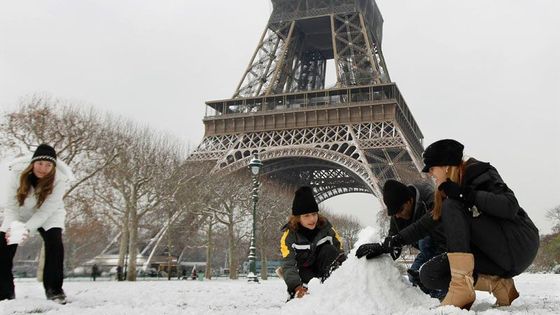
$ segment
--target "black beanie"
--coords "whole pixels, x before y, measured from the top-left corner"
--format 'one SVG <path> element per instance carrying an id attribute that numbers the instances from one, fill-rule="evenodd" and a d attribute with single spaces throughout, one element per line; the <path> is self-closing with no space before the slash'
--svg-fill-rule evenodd
<path id="1" fill-rule="evenodd" d="M 318 212 L 319 210 L 317 202 L 315 200 L 313 193 L 312 188 L 307 186 L 303 186 L 296 190 L 292 206 L 292 215 L 300 215 L 309 213 Z"/>
<path id="2" fill-rule="evenodd" d="M 387 215 L 391 216 L 395 215 L 399 211 L 406 201 L 413 197 L 413 196 L 410 190 L 407 186 L 400 182 L 395 180 L 387 180 L 383 187 L 383 200 L 387 208 Z"/>
<path id="3" fill-rule="evenodd" d="M 47 144 L 40 144 L 37 148 L 33 155 L 31 162 L 32 163 L 36 161 L 43 160 L 49 161 L 55 164 L 56 164 L 57 156 L 56 152 L 54 148 Z"/>
<path id="4" fill-rule="evenodd" d="M 423 154 L 423 158 L 424 166 L 421 172 L 429 172 L 429 169 L 434 166 L 457 166 L 461 164 L 463 156 L 463 152 L 464 146 L 456 140 L 450 139 L 443 139 L 433 143 L 427 147 Z"/>

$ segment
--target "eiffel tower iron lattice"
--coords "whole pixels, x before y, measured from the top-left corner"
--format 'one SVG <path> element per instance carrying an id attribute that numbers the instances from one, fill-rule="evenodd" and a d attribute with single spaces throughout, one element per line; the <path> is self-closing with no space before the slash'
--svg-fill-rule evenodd
<path id="1" fill-rule="evenodd" d="M 205 135 L 201 143 L 188 159 L 192 161 L 210 161 L 215 164 L 212 172 L 233 173 L 247 166 L 254 151 L 258 152 L 264 163 L 263 171 L 270 179 L 296 186 L 303 185 L 312 186 L 319 202 L 340 194 L 352 192 L 372 193 L 379 197 L 381 185 L 390 177 L 410 182 L 421 178 L 422 134 L 396 84 L 391 82 L 381 49 L 383 18 L 374 0 L 272 0 L 273 11 L 250 62 L 231 99 L 206 102 Z M 332 62 L 337 82 L 331 87 L 326 87 L 328 62 Z"/>

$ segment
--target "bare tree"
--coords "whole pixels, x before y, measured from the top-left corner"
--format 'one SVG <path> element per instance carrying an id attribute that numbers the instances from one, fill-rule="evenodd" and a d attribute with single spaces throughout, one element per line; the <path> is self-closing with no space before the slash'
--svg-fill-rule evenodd
<path id="1" fill-rule="evenodd" d="M 217 222 L 216 217 L 213 215 L 207 217 L 206 225 L 207 229 L 206 230 L 207 232 L 206 237 L 207 241 L 206 254 L 206 258 L 205 279 L 211 279 L 212 275 L 213 258 L 214 242 L 214 226 Z"/>
<path id="2" fill-rule="evenodd" d="M 73 240 L 70 242 L 66 242 L 65 247 L 66 268 L 71 270 L 76 267 L 80 266 L 83 262 L 90 259 L 102 250 L 109 241 L 108 236 L 111 234 L 107 233 L 110 228 L 102 222 L 99 218 L 91 218 L 90 220 L 79 224 L 74 223 L 68 224 L 65 230 L 66 238 Z"/>
<path id="3" fill-rule="evenodd" d="M 182 243 L 178 247 L 182 248 L 179 254 L 178 263 L 182 260 L 184 255 L 187 250 L 194 249 L 206 248 L 206 266 L 205 277 L 209 279 L 211 278 L 213 243 L 213 231 L 218 223 L 213 213 L 207 209 L 207 201 L 209 197 L 207 181 L 210 170 L 213 165 L 209 163 L 202 163 L 184 162 L 177 171 L 177 180 L 170 181 L 170 183 L 176 183 L 175 193 L 170 200 L 169 207 L 175 209 L 179 215 L 175 220 L 178 228 L 174 230 L 173 239 L 178 243 Z M 193 243 L 194 238 L 198 240 L 197 233 L 203 235 L 201 238 L 206 240 L 201 243 Z"/>
<path id="4" fill-rule="evenodd" d="M 138 235 L 141 219 L 148 213 L 161 209 L 175 192 L 168 190 L 165 184 L 175 179 L 175 169 L 180 163 L 181 158 L 170 141 L 166 136 L 152 132 L 146 128 L 140 128 L 130 123 L 120 123 L 115 125 L 110 141 L 117 143 L 115 159 L 103 171 L 103 177 L 106 183 L 96 188 L 95 195 L 105 204 L 104 211 L 108 218 L 120 226 L 122 231 L 119 264 L 124 260 L 123 256 L 128 255 L 128 262 L 127 280 L 136 281 L 136 259 L 138 252 Z M 104 150 L 108 154 L 113 154 L 108 152 Z"/>
<path id="5" fill-rule="evenodd" d="M 359 231 L 363 228 L 359 222 L 355 217 L 348 215 L 342 215 L 329 213 L 328 216 L 329 220 L 335 229 L 339 234 L 343 240 L 343 244 L 346 252 L 350 251 L 354 245 L 357 240 Z"/>
<path id="6" fill-rule="evenodd" d="M 546 217 L 552 220 L 555 225 L 553 227 L 553 231 L 557 233 L 559 233 L 560 231 L 560 205 L 558 205 L 553 208 L 547 211 Z"/>
<path id="7" fill-rule="evenodd" d="M 292 195 L 293 190 L 265 180 L 263 183 L 258 206 L 257 217 L 257 234 L 256 238 L 261 264 L 261 279 L 266 280 L 268 276 L 268 260 L 271 258 L 280 259 L 279 250 L 281 230 L 282 226 L 286 224 L 290 211 Z"/>
<path id="8" fill-rule="evenodd" d="M 193 235 L 200 231 L 202 226 L 207 222 L 207 215 L 201 211 L 202 206 L 200 198 L 200 190 L 197 184 L 204 178 L 207 173 L 207 169 L 188 163 L 181 163 L 177 160 L 170 171 L 170 177 L 165 181 L 160 183 L 160 189 L 167 192 L 163 195 L 163 200 L 161 204 L 162 211 L 158 211 L 149 215 L 154 218 L 147 220 L 157 222 L 157 216 L 161 217 L 161 212 L 167 213 L 167 220 L 163 224 L 159 224 L 159 232 L 166 236 L 167 242 L 168 256 L 170 260 L 176 249 L 183 248 L 178 255 L 177 263 L 181 263 L 180 262 L 186 249 L 193 246 L 191 241 Z M 157 243 L 152 251 L 154 254 L 157 248 Z M 149 257 L 145 263 L 149 263 L 150 259 Z M 200 247 L 195 244 L 194 247 Z"/>
<path id="9" fill-rule="evenodd" d="M 239 261 L 244 255 L 238 251 L 241 240 L 248 239 L 250 232 L 250 221 L 248 221 L 250 205 L 250 185 L 238 185 L 244 182 L 249 183 L 249 177 L 244 178 L 240 175 L 232 174 L 224 177 L 214 177 L 210 178 L 206 181 L 207 187 L 206 204 L 206 210 L 213 215 L 218 222 L 226 227 L 227 231 L 229 268 L 231 279 L 238 279 L 238 273 Z"/>
<path id="10" fill-rule="evenodd" d="M 549 272 L 554 270 L 560 263 L 560 204 L 547 211 L 546 216 L 549 219 L 554 223 L 551 234 L 541 235 L 540 244 L 537 255 L 533 263 L 533 265 L 536 270 Z"/>

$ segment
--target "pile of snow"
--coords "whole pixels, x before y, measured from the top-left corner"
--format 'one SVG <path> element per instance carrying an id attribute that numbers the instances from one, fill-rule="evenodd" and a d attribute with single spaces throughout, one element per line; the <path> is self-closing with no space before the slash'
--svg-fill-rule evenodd
<path id="1" fill-rule="evenodd" d="M 318 279 L 313 279 L 309 284 L 309 294 L 303 298 L 290 301 L 282 310 L 282 314 L 293 314 L 297 313 L 312 314 L 433 314 L 428 310 L 440 304 L 437 299 L 432 299 L 417 288 L 411 286 L 401 275 L 390 255 L 383 255 L 379 258 L 368 260 L 364 258 L 358 260 L 355 255 L 355 251 L 361 244 L 380 241 L 376 229 L 372 227 L 368 227 L 360 232 L 358 241 L 354 249 L 349 253 L 348 258 L 322 285 Z"/>

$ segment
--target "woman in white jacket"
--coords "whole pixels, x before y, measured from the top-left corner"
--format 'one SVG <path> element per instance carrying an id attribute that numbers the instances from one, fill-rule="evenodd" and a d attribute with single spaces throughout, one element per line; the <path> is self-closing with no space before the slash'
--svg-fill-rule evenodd
<path id="1" fill-rule="evenodd" d="M 63 197 L 68 187 L 69 181 L 73 179 L 73 175 L 69 167 L 58 159 L 54 148 L 46 144 L 40 144 L 31 158 L 18 158 L 9 164 L 9 183 L 6 194 L 7 200 L 4 209 L 4 219 L 0 229 L 0 300 L 15 298 L 12 268 L 14 257 L 19 241 L 20 245 L 29 235 L 38 231 L 43 239 L 45 246 L 45 258 L 43 282 L 47 298 L 61 304 L 66 304 L 66 297 L 62 288 L 64 251 L 62 237 L 66 212 L 64 206 Z M 15 240 L 16 230 L 23 230 L 23 238 Z"/>

